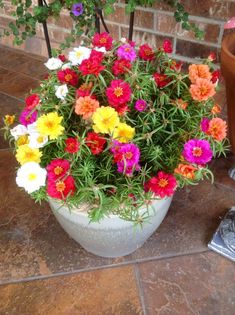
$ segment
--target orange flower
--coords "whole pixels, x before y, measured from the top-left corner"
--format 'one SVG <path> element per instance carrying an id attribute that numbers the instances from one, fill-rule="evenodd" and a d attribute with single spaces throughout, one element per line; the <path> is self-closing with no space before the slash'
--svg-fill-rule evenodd
<path id="1" fill-rule="evenodd" d="M 221 106 L 220 108 L 219 104 L 214 104 L 214 105 L 211 110 L 212 115 L 213 114 L 217 114 L 221 113 Z"/>
<path id="2" fill-rule="evenodd" d="M 86 97 L 80 97 L 76 100 L 75 109 L 75 113 L 83 116 L 83 119 L 89 119 L 97 109 L 98 107 L 99 109 L 99 103 L 97 100 L 93 99 L 89 96 L 84 96 Z"/>
<path id="3" fill-rule="evenodd" d="M 198 64 L 200 65 L 193 64 L 189 66 L 189 79 L 190 79 L 192 83 L 196 83 L 196 81 L 198 78 L 207 79 L 209 82 L 212 76 L 209 69 L 208 65 Z"/>
<path id="4" fill-rule="evenodd" d="M 193 99 L 197 101 L 205 101 L 209 98 L 215 95 L 215 87 L 213 83 L 206 79 L 199 78 L 196 80 L 196 84 L 192 84 L 190 87 L 190 93 Z"/>
<path id="5" fill-rule="evenodd" d="M 195 177 L 195 172 L 197 169 L 197 168 L 191 165 L 183 164 L 179 164 L 177 168 L 174 170 L 175 174 L 177 174 L 181 175 L 186 178 L 190 179 L 194 179 Z"/>
<path id="6" fill-rule="evenodd" d="M 187 108 L 188 104 L 187 102 L 181 99 L 177 99 L 176 102 L 177 107 L 180 109 L 186 110 L 185 109 Z"/>
<path id="7" fill-rule="evenodd" d="M 219 141 L 221 141 L 226 137 L 227 133 L 227 125 L 225 121 L 220 118 L 213 118 L 209 123 L 209 127 L 207 133 L 209 135 L 213 138 Z"/>

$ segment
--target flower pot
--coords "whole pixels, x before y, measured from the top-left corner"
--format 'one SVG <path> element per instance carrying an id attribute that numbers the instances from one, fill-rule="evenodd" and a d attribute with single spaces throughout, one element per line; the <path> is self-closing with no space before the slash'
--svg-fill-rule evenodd
<path id="1" fill-rule="evenodd" d="M 65 231 L 76 241 L 89 252 L 104 257 L 116 257 L 128 255 L 133 252 L 138 248 L 142 246 L 145 241 L 149 238 L 162 222 L 170 206 L 173 197 L 169 197 L 159 200 L 155 200 L 149 210 L 151 216 L 148 221 L 141 226 L 134 226 L 132 222 L 121 219 L 115 215 L 111 215 L 102 219 L 99 223 L 93 222 L 91 224 L 86 211 L 79 211 L 82 209 L 75 209 L 71 211 L 65 206 L 61 206 L 59 202 L 51 199 L 49 202 L 51 208 L 55 216 Z M 147 211 L 143 207 L 140 211 Z"/>
<path id="2" fill-rule="evenodd" d="M 232 148 L 233 155 L 235 152 L 235 87 L 235 33 L 232 33 L 225 36 L 222 43 L 221 54 L 221 70 L 225 80 L 226 89 L 227 107 L 228 124 L 229 130 L 229 136 Z"/>

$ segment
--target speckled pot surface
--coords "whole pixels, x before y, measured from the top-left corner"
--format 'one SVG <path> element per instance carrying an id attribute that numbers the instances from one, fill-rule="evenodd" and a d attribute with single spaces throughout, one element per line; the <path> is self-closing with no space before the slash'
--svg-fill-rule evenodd
<path id="1" fill-rule="evenodd" d="M 164 199 L 154 201 L 150 208 L 151 218 L 143 224 L 143 227 L 134 227 L 132 222 L 123 220 L 116 216 L 112 215 L 103 219 L 98 223 L 89 223 L 89 219 L 86 211 L 81 212 L 76 210 L 68 211 L 70 210 L 53 199 L 49 201 L 50 206 L 55 216 L 65 231 L 87 251 L 102 257 L 115 257 L 124 256 L 134 252 L 137 248 L 141 247 L 146 240 L 151 236 L 161 223 L 166 215 L 172 201 L 172 197 L 168 197 Z M 145 209 L 141 209 L 141 211 L 145 211 Z"/>

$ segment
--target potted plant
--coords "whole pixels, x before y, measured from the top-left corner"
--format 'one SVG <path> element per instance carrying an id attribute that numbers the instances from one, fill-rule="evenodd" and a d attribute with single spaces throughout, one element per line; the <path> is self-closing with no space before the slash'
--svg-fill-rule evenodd
<path id="1" fill-rule="evenodd" d="M 235 92 L 234 88 L 235 80 L 235 32 L 229 32 L 223 39 L 222 43 L 221 52 L 221 69 L 225 82 L 226 91 L 227 109 L 228 114 L 227 115 L 228 119 L 229 135 L 230 140 L 233 154 L 235 154 L 235 106 L 234 102 L 235 98 Z M 226 30 L 235 29 L 235 17 L 233 17 L 224 25 L 224 29 Z M 234 173 L 233 176 L 234 178 Z"/>
<path id="2" fill-rule="evenodd" d="M 16 184 L 26 190 L 37 202 L 48 200 L 53 212 L 65 230 L 88 251 L 104 257 L 114 257 L 129 254 L 141 246 L 160 224 L 167 212 L 176 189 L 192 184 L 197 184 L 201 179 L 214 177 L 207 166 L 212 158 L 224 153 L 227 147 L 226 141 L 226 122 L 216 116 L 220 109 L 213 99 L 216 89 L 217 82 L 213 76 L 213 64 L 210 57 L 199 65 L 191 65 L 187 74 L 181 70 L 182 64 L 171 60 L 168 55 L 172 50 L 171 44 L 168 40 L 164 41 L 163 46 L 156 50 L 145 44 L 137 48 L 134 43 L 123 39 L 115 42 L 108 33 L 96 33 L 93 38 L 70 52 L 67 57 L 63 55 L 49 59 L 45 65 L 49 70 L 48 77 L 40 83 L 40 87 L 26 98 L 26 106 L 17 120 L 11 115 L 5 116 L 5 130 L 14 145 L 14 153 L 19 164 L 16 177 Z"/>

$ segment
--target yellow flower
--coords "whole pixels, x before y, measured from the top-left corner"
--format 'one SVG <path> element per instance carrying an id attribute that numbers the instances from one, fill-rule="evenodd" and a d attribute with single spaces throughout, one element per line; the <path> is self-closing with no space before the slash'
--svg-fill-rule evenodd
<path id="1" fill-rule="evenodd" d="M 119 125 L 114 129 L 113 138 L 119 141 L 119 142 L 126 143 L 133 138 L 135 133 L 135 129 L 131 127 L 125 123 L 119 123 Z"/>
<path id="2" fill-rule="evenodd" d="M 94 123 L 93 128 L 95 132 L 100 133 L 112 133 L 114 129 L 119 123 L 119 119 L 118 114 L 115 110 L 114 108 L 107 106 L 102 106 L 96 110 L 92 117 L 93 123 Z"/>
<path id="3" fill-rule="evenodd" d="M 13 124 L 15 120 L 15 115 L 5 115 L 4 121 L 7 126 L 9 126 Z"/>
<path id="4" fill-rule="evenodd" d="M 33 162 L 40 163 L 40 159 L 42 155 L 42 152 L 39 151 L 39 149 L 33 149 L 31 148 L 26 144 L 24 145 L 19 146 L 16 152 L 16 158 L 18 162 L 22 165 L 28 162 Z"/>
<path id="5" fill-rule="evenodd" d="M 64 128 L 61 124 L 63 117 L 59 116 L 56 112 L 50 112 L 52 113 L 45 114 L 38 118 L 36 125 L 37 127 L 38 132 L 42 135 L 49 136 L 50 139 L 55 139 L 63 133 L 64 129 Z"/>
<path id="6" fill-rule="evenodd" d="M 19 146 L 24 145 L 29 143 L 28 135 L 22 135 L 21 137 L 20 135 L 16 142 L 17 146 Z"/>

